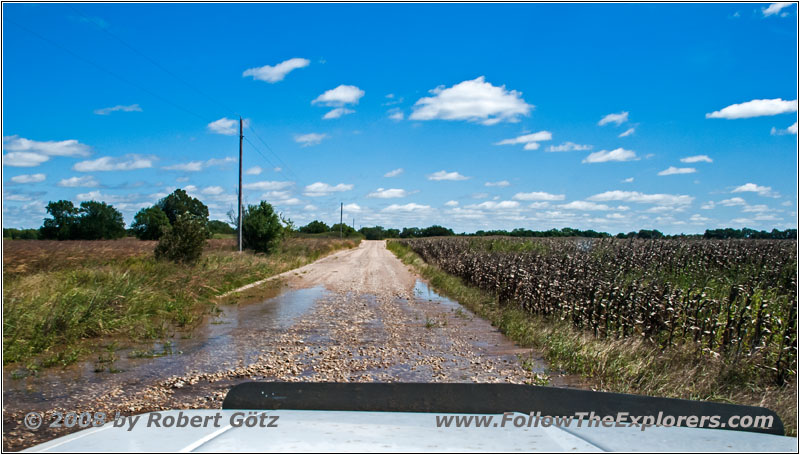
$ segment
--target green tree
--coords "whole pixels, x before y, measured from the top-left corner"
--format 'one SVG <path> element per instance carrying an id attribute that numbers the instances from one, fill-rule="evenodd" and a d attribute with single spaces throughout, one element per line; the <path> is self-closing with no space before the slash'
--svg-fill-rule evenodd
<path id="1" fill-rule="evenodd" d="M 338 223 L 331 226 L 330 231 L 334 233 L 339 233 L 341 228 L 342 235 L 346 237 L 357 232 L 351 226 L 342 223 Z"/>
<path id="2" fill-rule="evenodd" d="M 315 220 L 304 226 L 299 228 L 299 232 L 310 234 L 315 234 L 329 232 L 330 228 L 322 221 Z"/>
<path id="3" fill-rule="evenodd" d="M 208 224 L 209 229 L 212 234 L 226 234 L 228 235 L 236 233 L 236 230 L 227 223 L 223 221 L 217 220 L 210 220 Z"/>
<path id="4" fill-rule="evenodd" d="M 125 226 L 123 217 L 120 211 L 110 205 L 103 202 L 93 201 L 85 201 L 80 204 L 78 223 L 77 235 L 73 235 L 72 238 L 79 238 L 87 240 L 108 239 L 116 239 L 125 236 Z"/>
<path id="5" fill-rule="evenodd" d="M 157 240 L 161 238 L 165 230 L 169 229 L 170 225 L 169 219 L 162 209 L 157 206 L 141 209 L 135 216 L 132 224 L 131 229 L 136 237 L 141 240 Z"/>
<path id="6" fill-rule="evenodd" d="M 45 219 L 43 225 L 40 229 L 40 234 L 41 238 L 48 239 L 69 240 L 75 233 L 78 221 L 77 218 L 79 211 L 70 200 L 60 200 L 55 202 L 49 202 L 46 207 L 47 212 L 50 214 L 51 218 Z"/>
<path id="7" fill-rule="evenodd" d="M 178 216 L 187 212 L 200 218 L 207 224 L 209 214 L 208 207 L 199 200 L 188 195 L 184 190 L 179 188 L 172 193 L 158 201 L 156 204 L 166 215 L 170 223 L 173 227 Z"/>
<path id="8" fill-rule="evenodd" d="M 206 220 L 190 213 L 184 213 L 177 216 L 176 220 L 164 233 L 160 239 L 155 249 L 155 257 L 160 260 L 164 259 L 179 263 L 193 264 L 199 260 L 202 254 L 207 238 L 207 224 Z"/>
<path id="9" fill-rule="evenodd" d="M 284 229 L 281 223 L 281 219 L 270 204 L 265 201 L 261 201 L 259 205 L 248 205 L 245 209 L 242 215 L 242 230 L 243 244 L 244 248 L 252 249 L 259 252 L 268 253 L 274 250 L 277 246 L 282 238 Z"/>

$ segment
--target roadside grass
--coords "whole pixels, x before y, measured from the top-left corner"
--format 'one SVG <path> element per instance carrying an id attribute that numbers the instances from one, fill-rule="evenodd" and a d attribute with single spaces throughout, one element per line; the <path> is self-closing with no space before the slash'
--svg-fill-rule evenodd
<path id="1" fill-rule="evenodd" d="M 407 246 L 390 240 L 386 246 L 404 263 L 410 266 L 430 282 L 437 292 L 457 301 L 478 315 L 488 320 L 503 333 L 521 346 L 534 348 L 541 352 L 553 370 L 582 376 L 593 389 L 614 392 L 687 399 L 723 402 L 766 407 L 776 412 L 783 421 L 787 435 L 797 436 L 797 392 L 793 383 L 778 387 L 769 379 L 769 375 L 755 365 L 741 360 L 737 362 L 703 352 L 688 344 L 663 350 L 644 340 L 634 339 L 598 339 L 588 333 L 576 329 L 566 322 L 530 314 L 514 303 L 499 304 L 496 295 L 465 284 L 461 279 L 425 262 Z"/>
<path id="2" fill-rule="evenodd" d="M 301 266 L 340 249 L 356 247 L 359 241 L 322 238 L 287 238 L 276 253 L 268 255 L 236 252 L 234 239 L 210 240 L 201 260 L 190 266 L 155 260 L 152 253 L 155 243 L 128 239 L 113 241 L 4 241 L 3 344 L 4 365 L 15 364 L 32 371 L 56 365 L 67 365 L 103 349 L 98 341 L 110 339 L 138 342 L 168 337 L 176 332 L 189 331 L 203 319 L 204 315 L 215 311 L 219 294 L 259 280 Z"/>

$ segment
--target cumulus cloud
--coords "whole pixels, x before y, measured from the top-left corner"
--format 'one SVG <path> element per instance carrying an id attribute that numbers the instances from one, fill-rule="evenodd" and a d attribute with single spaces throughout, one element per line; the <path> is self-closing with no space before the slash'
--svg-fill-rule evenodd
<path id="1" fill-rule="evenodd" d="M 245 173 L 247 175 L 260 175 L 263 171 L 263 169 L 259 166 L 253 166 L 246 170 Z"/>
<path id="2" fill-rule="evenodd" d="M 599 204 L 594 202 L 586 201 L 574 201 L 567 204 L 558 205 L 559 207 L 570 210 L 593 211 L 606 211 L 613 210 L 610 206 L 603 204 Z"/>
<path id="3" fill-rule="evenodd" d="M 634 191 L 624 191 L 616 190 L 597 194 L 589 197 L 588 200 L 593 201 L 605 202 L 610 201 L 619 201 L 661 205 L 665 206 L 684 205 L 691 204 L 695 197 L 684 195 L 660 194 L 646 194 Z"/>
<path id="4" fill-rule="evenodd" d="M 603 117 L 598 123 L 599 126 L 603 126 L 610 123 L 614 123 L 618 126 L 625 122 L 627 122 L 629 113 L 626 111 L 621 112 L 609 114 Z"/>
<path id="5" fill-rule="evenodd" d="M 781 10 L 791 5 L 794 2 L 776 2 L 771 4 L 767 7 L 762 9 L 763 16 L 766 17 L 776 14 L 780 13 Z"/>
<path id="6" fill-rule="evenodd" d="M 358 104 L 360 98 L 364 96 L 365 92 L 356 86 L 350 85 L 340 85 L 335 88 L 328 90 L 312 101 L 312 104 L 320 104 L 333 107 L 340 107 L 349 104 Z"/>
<path id="7" fill-rule="evenodd" d="M 207 195 L 219 195 L 225 192 L 224 188 L 220 186 L 207 186 L 201 190 L 201 193 Z"/>
<path id="8" fill-rule="evenodd" d="M 447 201 L 444 205 L 450 207 L 457 207 L 459 204 L 459 202 L 454 200 L 449 200 L 451 201 Z"/>
<path id="9" fill-rule="evenodd" d="M 540 132 L 523 135 L 515 138 L 507 139 L 495 143 L 495 145 L 511 145 L 524 144 L 524 150 L 537 150 L 540 146 L 539 141 L 547 141 L 552 139 L 552 134 L 547 131 L 540 131 Z"/>
<path id="10" fill-rule="evenodd" d="M 44 181 L 46 179 L 46 175 L 42 173 L 38 173 L 34 174 L 25 174 L 14 176 L 10 180 L 15 183 L 25 184 L 30 183 L 36 183 Z"/>
<path id="11" fill-rule="evenodd" d="M 108 156 L 99 158 L 94 160 L 87 160 L 76 163 L 71 169 L 81 172 L 110 171 L 123 171 L 150 168 L 153 166 L 154 157 L 146 156 L 135 154 L 129 154 L 122 157 L 112 157 Z"/>
<path id="12" fill-rule="evenodd" d="M 283 80 L 287 74 L 296 69 L 304 68 L 310 64 L 310 60 L 303 58 L 291 58 L 273 66 L 267 65 L 260 67 L 253 68 L 245 70 L 242 75 L 243 77 L 252 76 L 254 80 L 258 80 L 265 81 L 269 83 L 274 83 Z"/>
<path id="13" fill-rule="evenodd" d="M 497 211 L 502 210 L 511 210 L 519 208 L 519 202 L 515 201 L 487 201 L 477 204 L 467 206 L 468 209 L 476 209 Z"/>
<path id="14" fill-rule="evenodd" d="M 465 176 L 464 176 L 457 172 L 449 172 L 442 170 L 427 176 L 427 179 L 433 181 L 457 181 L 466 180 L 470 178 Z"/>
<path id="15" fill-rule="evenodd" d="M 620 138 L 629 136 L 635 133 L 635 128 L 630 128 L 617 136 L 620 137 Z"/>
<path id="16" fill-rule="evenodd" d="M 207 129 L 211 132 L 216 134 L 229 135 L 234 135 L 238 134 L 237 120 L 224 117 L 212 122 L 207 125 Z"/>
<path id="17" fill-rule="evenodd" d="M 317 145 L 321 143 L 321 141 L 328 137 L 327 134 L 309 133 L 310 134 L 296 135 L 294 137 L 294 141 L 302 145 L 303 147 Z"/>
<path id="18" fill-rule="evenodd" d="M 378 188 L 376 191 L 372 192 L 367 195 L 368 198 L 400 198 L 408 196 L 409 194 L 406 190 L 402 189 L 390 189 Z"/>
<path id="19" fill-rule="evenodd" d="M 750 192 L 754 192 L 762 196 L 769 197 L 779 197 L 779 195 L 773 192 L 771 187 L 767 186 L 762 186 L 752 183 L 747 183 L 737 187 L 731 193 Z"/>
<path id="20" fill-rule="evenodd" d="M 510 185 L 510 184 L 511 183 L 506 180 L 500 180 L 502 181 L 492 182 L 486 182 L 485 185 L 487 187 L 506 187 Z"/>
<path id="21" fill-rule="evenodd" d="M 695 155 L 697 156 L 693 156 L 682 158 L 680 160 L 681 162 L 686 163 L 692 163 L 703 162 L 712 163 L 713 161 L 711 158 L 706 155 Z"/>
<path id="22" fill-rule="evenodd" d="M 581 145 L 569 141 L 557 146 L 551 146 L 546 150 L 549 152 L 559 152 L 580 151 L 584 151 L 589 150 L 593 147 L 590 145 Z"/>
<path id="23" fill-rule="evenodd" d="M 484 75 L 472 80 L 464 81 L 448 88 L 442 85 L 430 91 L 433 96 L 420 98 L 416 103 L 409 118 L 413 120 L 435 120 L 433 119 L 479 122 L 485 125 L 492 125 L 503 121 L 512 122 L 518 122 L 520 116 L 528 116 L 533 106 L 525 103 L 521 93 L 514 90 L 507 90 L 505 85 L 495 86 L 485 80 Z"/>
<path id="24" fill-rule="evenodd" d="M 393 120 L 398 121 L 400 121 L 404 119 L 404 112 L 398 109 L 393 109 L 389 111 L 388 112 L 388 117 Z"/>
<path id="25" fill-rule="evenodd" d="M 398 176 L 404 172 L 404 169 L 402 168 L 398 168 L 388 172 L 383 176 L 389 178 Z"/>
<path id="26" fill-rule="evenodd" d="M 785 129 L 778 129 L 774 127 L 772 127 L 771 131 L 771 135 L 796 135 L 797 133 L 797 122 L 796 122 Z"/>
<path id="27" fill-rule="evenodd" d="M 95 187 L 99 186 L 99 182 L 92 176 L 85 176 L 79 177 L 75 176 L 70 178 L 60 180 L 57 186 L 66 187 Z"/>
<path id="28" fill-rule="evenodd" d="M 639 160 L 634 151 L 618 148 L 610 151 L 603 150 L 589 154 L 583 161 L 583 163 L 596 163 L 616 161 L 619 162 L 632 161 Z"/>
<path id="29" fill-rule="evenodd" d="M 634 182 L 634 177 L 628 177 L 630 178 L 623 179 L 622 182 L 623 183 L 630 183 Z"/>
<path id="30" fill-rule="evenodd" d="M 332 185 L 321 182 L 316 182 L 306 186 L 303 194 L 310 197 L 314 197 L 325 196 L 335 192 L 339 192 L 351 190 L 353 189 L 354 185 L 341 183 L 336 185 Z"/>
<path id="31" fill-rule="evenodd" d="M 382 209 L 381 212 L 391 213 L 394 212 L 422 212 L 430 210 L 431 208 L 430 206 L 413 203 L 409 203 L 403 205 L 393 204 Z"/>
<path id="32" fill-rule="evenodd" d="M 35 167 L 49 160 L 50 156 L 64 156 L 68 157 L 87 156 L 90 154 L 90 148 L 86 145 L 79 142 L 73 139 L 61 141 L 39 141 L 23 138 L 16 135 L 3 137 L 3 151 L 8 153 L 3 154 L 3 165 L 15 167 Z"/>
<path id="33" fill-rule="evenodd" d="M 793 112 L 797 112 L 797 100 L 790 101 L 778 98 L 774 99 L 759 99 L 737 104 L 730 105 L 718 111 L 706 114 L 706 118 L 738 119 L 765 116 L 769 116 Z"/>
<path id="34" fill-rule="evenodd" d="M 179 163 L 172 165 L 161 167 L 165 170 L 188 172 L 199 172 L 206 168 L 214 166 L 220 166 L 237 160 L 233 156 L 220 159 L 214 159 L 214 158 L 204 161 L 193 161 L 185 163 Z"/>
<path id="35" fill-rule="evenodd" d="M 351 204 L 345 204 L 343 207 L 343 211 L 353 213 L 361 212 L 363 210 L 362 209 L 358 204 L 354 203 L 349 203 Z"/>
<path id="36" fill-rule="evenodd" d="M 243 187 L 244 189 L 253 190 L 281 190 L 289 187 L 295 184 L 294 182 L 288 181 L 260 181 L 244 184 Z"/>
<path id="37" fill-rule="evenodd" d="M 334 119 L 342 117 L 344 115 L 355 113 L 355 110 L 350 109 L 342 107 L 338 107 L 333 109 L 325 114 L 322 119 Z"/>
<path id="38" fill-rule="evenodd" d="M 93 112 L 97 115 L 109 115 L 110 113 L 119 111 L 124 112 L 141 112 L 142 110 L 138 104 L 134 104 L 130 105 L 117 105 L 112 107 L 102 108 L 96 110 Z"/>
<path id="39" fill-rule="evenodd" d="M 530 192 L 526 193 L 517 193 L 511 198 L 515 200 L 528 201 L 559 201 L 565 199 L 565 195 L 561 194 L 553 194 L 545 192 Z"/>
<path id="40" fill-rule="evenodd" d="M 671 166 L 666 169 L 659 172 L 658 175 L 661 176 L 696 173 L 697 172 L 695 168 L 679 168 Z"/>

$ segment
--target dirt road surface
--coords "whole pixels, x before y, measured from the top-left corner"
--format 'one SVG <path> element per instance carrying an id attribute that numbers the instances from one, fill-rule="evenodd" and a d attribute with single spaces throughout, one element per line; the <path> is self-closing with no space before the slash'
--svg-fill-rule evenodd
<path id="1" fill-rule="evenodd" d="M 218 408 L 231 385 L 250 380 L 368 382 L 485 382 L 540 383 L 547 379 L 545 363 L 528 349 L 518 348 L 489 324 L 456 303 L 436 295 L 386 248 L 384 241 L 362 241 L 360 247 L 340 252 L 271 279 L 278 284 L 278 294 L 269 283 L 248 290 L 248 294 L 265 288 L 265 295 L 258 302 L 223 306 L 221 315 L 210 319 L 191 341 L 176 341 L 176 354 L 153 359 L 126 360 L 117 374 L 89 372 L 86 366 L 48 373 L 4 391 L 4 448 L 15 451 L 71 431 L 43 428 L 32 432 L 20 424 L 25 414 L 32 410 L 48 413 L 57 410 L 68 412 L 103 411 L 112 416 L 118 411 L 125 415 L 165 409 Z M 561 385 L 555 377 L 550 384 Z"/>

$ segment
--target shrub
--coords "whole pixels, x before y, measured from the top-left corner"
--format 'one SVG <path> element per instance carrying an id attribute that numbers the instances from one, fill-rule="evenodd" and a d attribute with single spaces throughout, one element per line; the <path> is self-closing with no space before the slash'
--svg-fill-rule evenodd
<path id="1" fill-rule="evenodd" d="M 322 221 L 315 220 L 304 226 L 299 228 L 299 232 L 303 233 L 312 234 L 317 234 L 322 233 L 329 232 L 330 228 Z"/>
<path id="2" fill-rule="evenodd" d="M 208 222 L 208 228 L 212 234 L 224 234 L 229 235 L 236 234 L 237 230 L 227 223 L 223 221 L 216 220 L 212 220 Z"/>
<path id="3" fill-rule="evenodd" d="M 259 205 L 248 205 L 243 214 L 242 221 L 242 230 L 243 244 L 244 248 L 252 249 L 259 252 L 268 253 L 274 250 L 282 237 L 284 228 L 282 226 L 280 218 L 271 205 L 265 201 L 261 201 Z"/>
<path id="4" fill-rule="evenodd" d="M 79 210 L 81 214 L 77 219 L 77 235 L 73 235 L 72 238 L 76 237 L 84 240 L 115 239 L 123 237 L 125 234 L 124 220 L 121 212 L 112 206 L 103 202 L 91 201 L 81 202 Z"/>
<path id="5" fill-rule="evenodd" d="M 132 224 L 131 229 L 136 237 L 141 240 L 158 240 L 170 226 L 169 220 L 166 214 L 157 206 L 141 209 L 135 216 Z"/>
<path id="6" fill-rule="evenodd" d="M 160 260 L 164 259 L 180 263 L 194 263 L 201 257 L 203 249 L 205 245 L 207 236 L 207 227 L 204 219 L 188 213 L 184 213 L 177 216 L 176 220 L 171 227 L 166 230 L 164 234 L 160 239 L 155 249 L 155 257 Z"/>
<path id="7" fill-rule="evenodd" d="M 202 219 L 205 225 L 209 217 L 208 207 L 199 200 L 190 196 L 183 189 L 176 189 L 175 191 L 157 202 L 156 206 L 164 212 L 169 220 L 170 224 L 174 225 L 178 216 L 184 213 L 190 213 Z"/>

